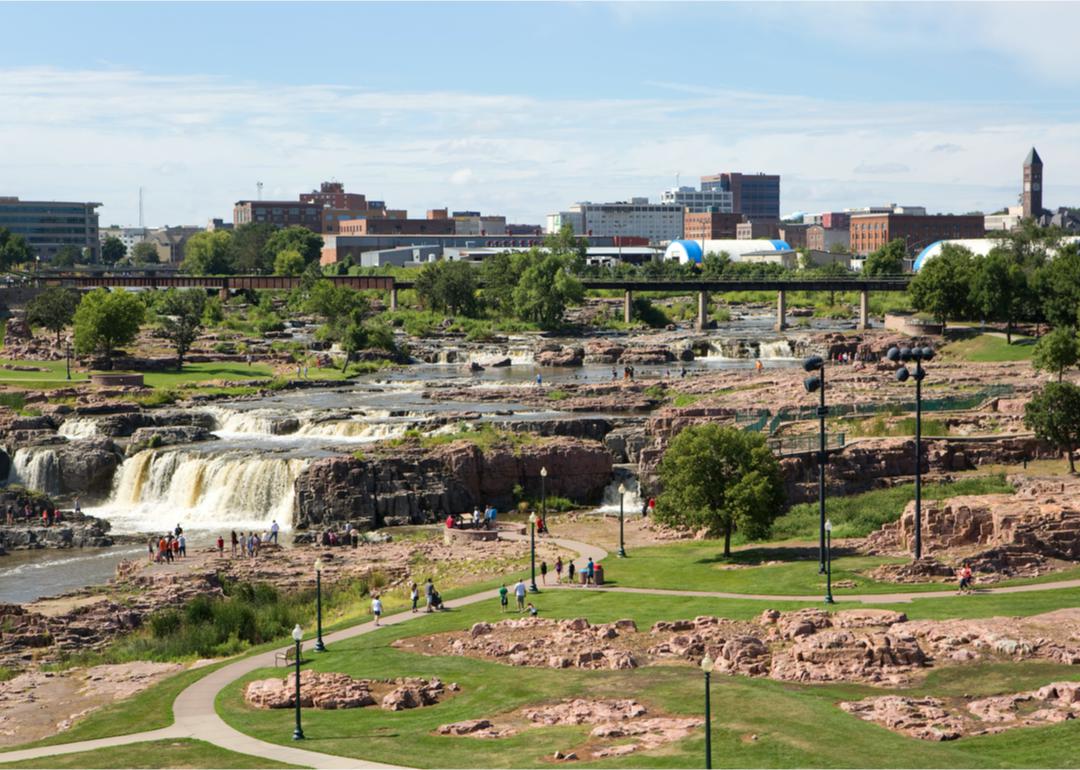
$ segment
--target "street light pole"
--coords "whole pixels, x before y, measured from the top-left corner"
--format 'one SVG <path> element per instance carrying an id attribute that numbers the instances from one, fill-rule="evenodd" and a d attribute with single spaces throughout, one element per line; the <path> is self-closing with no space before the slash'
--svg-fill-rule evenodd
<path id="1" fill-rule="evenodd" d="M 711 673 L 714 667 L 714 662 L 707 652 L 701 663 L 701 667 L 704 673 L 705 687 L 705 766 L 706 770 L 711 770 L 711 720 L 710 683 Z"/>
<path id="2" fill-rule="evenodd" d="M 618 557 L 625 558 L 626 554 L 624 544 L 624 504 L 626 489 L 625 484 L 621 483 L 618 489 L 620 497 L 619 528 L 619 544 Z"/>
<path id="3" fill-rule="evenodd" d="M 531 583 L 529 589 L 530 593 L 538 593 L 539 591 L 536 583 L 535 546 L 535 535 L 537 519 L 537 514 L 534 512 L 529 515 L 530 531 L 530 553 L 531 575 Z"/>
<path id="4" fill-rule="evenodd" d="M 325 652 L 327 649 L 323 641 L 322 634 L 321 586 L 321 573 L 324 565 L 321 559 L 316 559 L 314 566 L 316 573 L 317 603 L 317 638 L 314 647 L 314 652 Z"/>
<path id="5" fill-rule="evenodd" d="M 546 506 L 546 479 L 548 474 L 546 466 L 541 468 L 540 474 L 541 478 L 542 506 L 542 516 L 541 520 L 543 521 L 545 527 L 548 527 L 548 520 Z"/>
<path id="6" fill-rule="evenodd" d="M 71 344 L 69 339 L 66 344 L 66 378 L 69 382 L 71 379 Z"/>
<path id="7" fill-rule="evenodd" d="M 827 567 L 826 571 L 827 581 L 827 588 L 826 595 L 824 600 L 826 604 L 831 604 L 835 603 L 831 591 L 831 536 L 832 526 L 830 520 L 826 520 L 825 526 L 826 540 L 826 561 Z"/>
<path id="8" fill-rule="evenodd" d="M 292 632 L 292 637 L 295 643 L 295 728 L 292 736 L 293 740 L 303 740 L 305 737 L 302 729 L 301 720 L 301 691 L 300 676 L 301 654 L 301 642 L 303 635 L 301 627 L 297 623 Z"/>
<path id="9" fill-rule="evenodd" d="M 917 562 L 922 556 L 921 526 L 922 522 L 921 497 L 921 383 L 926 374 L 920 362 L 932 360 L 934 352 L 930 346 L 910 348 L 890 348 L 885 355 L 889 360 L 906 364 L 911 361 L 915 361 L 915 369 L 912 373 L 905 364 L 896 370 L 896 379 L 901 383 L 910 378 L 915 379 L 916 391 L 915 461 L 914 557 Z"/>
<path id="10" fill-rule="evenodd" d="M 819 392 L 819 405 L 816 412 L 819 419 L 818 487 L 819 507 L 819 575 L 826 571 L 825 560 L 826 536 L 825 532 L 826 516 L 826 493 L 825 478 L 827 458 L 826 445 L 826 417 L 828 413 L 825 401 L 825 362 L 821 356 L 811 356 L 804 360 L 803 365 L 805 372 L 817 372 L 804 380 L 804 388 L 811 393 L 815 391 Z"/>

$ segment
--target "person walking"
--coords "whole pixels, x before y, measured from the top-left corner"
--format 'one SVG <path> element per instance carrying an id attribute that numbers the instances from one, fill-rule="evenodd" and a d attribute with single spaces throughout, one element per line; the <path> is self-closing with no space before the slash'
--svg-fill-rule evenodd
<path id="1" fill-rule="evenodd" d="M 568 572 L 568 583 L 573 586 L 575 575 L 575 565 L 573 560 L 569 560 L 567 568 Z"/>
<path id="2" fill-rule="evenodd" d="M 217 539 L 217 546 L 219 553 L 219 557 L 223 557 L 224 541 L 223 536 L 219 535 Z"/>
<path id="3" fill-rule="evenodd" d="M 276 544 L 278 544 L 278 534 L 280 528 L 276 520 L 273 520 L 271 526 L 268 541 L 272 541 Z"/>
<path id="4" fill-rule="evenodd" d="M 413 582 L 410 585 L 410 590 L 411 612 L 416 614 L 418 605 L 419 593 L 417 583 Z"/>
<path id="5" fill-rule="evenodd" d="M 178 556 L 181 558 L 186 558 L 186 536 L 182 534 L 177 538 L 177 544 Z"/>
<path id="6" fill-rule="evenodd" d="M 375 627 L 380 625 L 380 620 L 383 610 L 382 602 L 378 594 L 374 594 L 372 602 L 372 613 L 375 619 L 374 623 Z"/>
<path id="7" fill-rule="evenodd" d="M 435 590 L 433 585 L 432 578 L 428 577 L 426 581 L 425 586 L 426 609 L 429 613 L 433 611 L 433 598 Z"/>
<path id="8" fill-rule="evenodd" d="M 508 590 L 505 583 L 503 583 L 498 591 L 500 603 L 500 612 L 505 614 L 508 610 Z"/>
<path id="9" fill-rule="evenodd" d="M 546 577 L 548 570 L 548 566 L 545 560 L 542 560 L 540 564 L 540 570 L 542 582 L 543 585 L 546 586 Z"/>
<path id="10" fill-rule="evenodd" d="M 74 503 L 74 512 L 76 519 L 81 518 L 82 512 L 79 498 L 75 496 Z"/>
<path id="11" fill-rule="evenodd" d="M 239 542 L 237 532 L 233 529 L 231 532 L 231 550 L 232 556 L 234 559 L 237 555 L 238 545 Z"/>
<path id="12" fill-rule="evenodd" d="M 560 584 L 563 568 L 563 563 L 560 555 L 556 561 L 554 566 L 556 575 L 556 584 Z"/>
<path id="13" fill-rule="evenodd" d="M 525 607 L 526 588 L 524 582 L 519 579 L 514 589 L 515 596 L 516 596 L 518 612 L 523 612 Z"/>
<path id="14" fill-rule="evenodd" d="M 595 566 L 592 558 L 589 556 L 585 570 L 586 576 L 586 585 L 592 584 L 595 576 Z"/>

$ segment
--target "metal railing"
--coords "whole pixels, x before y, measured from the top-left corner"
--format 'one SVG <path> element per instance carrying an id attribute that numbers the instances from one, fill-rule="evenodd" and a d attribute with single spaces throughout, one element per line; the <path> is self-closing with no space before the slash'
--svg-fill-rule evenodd
<path id="1" fill-rule="evenodd" d="M 818 451 L 820 447 L 820 440 L 817 434 L 782 437 L 774 437 L 767 440 L 768 445 L 775 455 L 788 455 L 814 451 Z M 841 449 L 846 445 L 846 435 L 842 432 L 826 433 L 826 450 Z"/>

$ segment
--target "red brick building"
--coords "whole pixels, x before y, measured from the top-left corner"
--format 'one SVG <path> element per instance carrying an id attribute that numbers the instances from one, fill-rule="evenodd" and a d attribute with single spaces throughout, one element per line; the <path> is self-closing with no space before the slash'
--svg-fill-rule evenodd
<path id="1" fill-rule="evenodd" d="M 355 235 L 396 235 L 400 234 L 417 235 L 455 235 L 455 222 L 451 219 L 408 219 L 374 218 L 372 219 L 354 219 L 341 222 L 339 226 L 339 233 L 344 236 Z"/>
<path id="2" fill-rule="evenodd" d="M 739 223 L 736 227 L 736 239 L 775 239 L 779 238 L 779 221 L 748 221 Z"/>
<path id="3" fill-rule="evenodd" d="M 706 212 L 696 213 L 686 212 L 684 216 L 684 227 L 683 238 L 691 240 L 715 240 L 736 239 L 736 227 L 742 222 L 743 218 L 741 214 L 714 212 Z"/>
<path id="4" fill-rule="evenodd" d="M 318 191 L 299 195 L 299 202 L 317 204 L 326 208 L 360 211 L 366 211 L 370 208 L 365 195 L 345 192 L 343 183 L 337 182 L 322 182 Z"/>
<path id="5" fill-rule="evenodd" d="M 785 223 L 779 227 L 778 231 L 779 239 L 785 241 L 793 249 L 807 248 L 807 237 L 808 225 L 800 224 L 789 224 Z"/>
<path id="6" fill-rule="evenodd" d="M 323 208 L 321 204 L 296 201 L 259 201 L 244 200 L 235 202 L 233 221 L 236 226 L 255 223 L 259 224 L 264 223 L 281 227 L 302 226 L 316 232 L 321 232 Z"/>
<path id="7" fill-rule="evenodd" d="M 909 253 L 914 253 L 939 240 L 971 238 L 982 238 L 985 234 L 984 217 L 980 215 L 918 215 L 887 213 L 853 214 L 850 219 L 850 249 L 853 254 L 865 255 L 896 239 L 904 239 Z"/>

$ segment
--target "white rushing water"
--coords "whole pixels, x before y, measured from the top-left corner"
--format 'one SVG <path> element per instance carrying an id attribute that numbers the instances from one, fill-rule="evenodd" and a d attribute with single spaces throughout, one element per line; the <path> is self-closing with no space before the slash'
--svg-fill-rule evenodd
<path id="1" fill-rule="evenodd" d="M 295 479 L 309 462 L 304 459 L 275 456 L 271 453 L 232 451 L 216 454 L 180 449 L 147 449 L 126 460 L 117 472 L 109 502 L 91 513 L 108 519 L 119 533 L 169 530 L 177 524 L 195 530 L 267 528 L 273 519 L 283 527 L 291 527 Z"/>
<path id="2" fill-rule="evenodd" d="M 97 437 L 99 428 L 97 420 L 89 418 L 69 418 L 62 423 L 58 430 L 58 434 L 73 440 Z"/>
<path id="3" fill-rule="evenodd" d="M 19 484 L 29 489 L 46 494 L 57 494 L 60 489 L 60 467 L 59 458 L 54 448 L 46 447 L 27 447 L 16 450 L 10 467 L 8 479 L 8 484 Z"/>
<path id="4" fill-rule="evenodd" d="M 760 344 L 758 358 L 763 359 L 788 359 L 795 358 L 791 341 L 784 339 L 762 341 Z"/>
<path id="5" fill-rule="evenodd" d="M 601 504 L 595 511 L 607 515 L 612 514 L 617 515 L 620 509 L 620 498 L 619 487 L 621 483 L 626 491 L 623 500 L 623 506 L 624 515 L 640 514 L 644 502 L 640 495 L 638 479 L 634 475 L 617 473 L 610 484 L 604 490 Z"/>
<path id="6" fill-rule="evenodd" d="M 355 419 L 333 420 L 318 422 L 308 422 L 301 425 L 296 435 L 315 438 L 327 438 L 341 441 L 362 443 L 379 441 L 403 436 L 412 425 L 407 422 L 377 422 Z"/>

